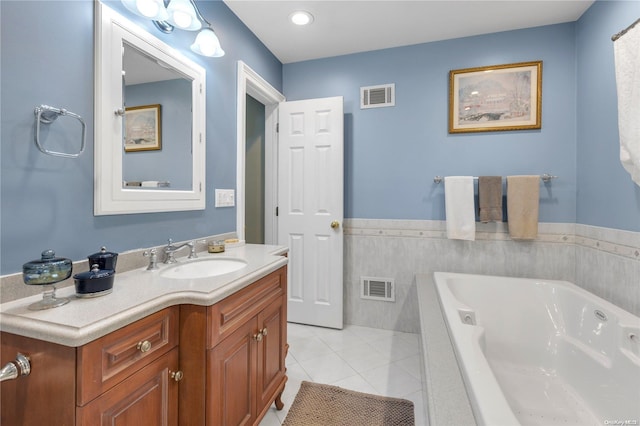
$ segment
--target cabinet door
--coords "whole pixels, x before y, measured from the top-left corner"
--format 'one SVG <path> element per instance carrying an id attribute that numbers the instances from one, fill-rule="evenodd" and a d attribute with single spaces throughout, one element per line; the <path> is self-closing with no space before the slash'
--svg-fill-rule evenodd
<path id="1" fill-rule="evenodd" d="M 156 360 L 83 407 L 77 407 L 77 424 L 83 426 L 136 426 L 143 425 L 178 426 L 178 384 L 171 377 L 171 373 L 178 370 L 178 350 L 175 349 Z"/>
<path id="2" fill-rule="evenodd" d="M 253 424 L 256 417 L 256 375 L 255 368 L 257 364 L 256 338 L 258 330 L 256 316 L 246 322 L 207 353 L 206 420 L 206 424 L 210 426 L 226 426 L 249 425 Z"/>
<path id="3" fill-rule="evenodd" d="M 258 409 L 260 414 L 268 409 L 271 403 L 284 385 L 285 378 L 286 336 L 286 305 L 283 301 L 283 298 L 279 298 L 265 309 L 258 316 L 258 324 L 263 335 L 262 339 L 258 344 L 258 364 L 257 373 Z"/>
<path id="4" fill-rule="evenodd" d="M 73 426 L 75 415 L 75 377 L 76 353 L 74 348 L 7 333 L 0 333 L 1 346 L 0 351 L 0 367 L 7 363 L 15 360 L 17 354 L 21 353 L 30 359 L 31 371 L 29 375 L 2 382 L 0 388 L 0 425 L 33 426 L 51 425 L 62 426 Z"/>

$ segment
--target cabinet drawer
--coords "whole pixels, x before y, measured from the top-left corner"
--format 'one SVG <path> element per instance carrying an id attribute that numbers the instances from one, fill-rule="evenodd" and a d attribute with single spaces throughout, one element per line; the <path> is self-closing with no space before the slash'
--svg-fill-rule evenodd
<path id="1" fill-rule="evenodd" d="M 82 347 L 78 348 L 77 397 L 79 407 L 84 405 L 108 389 L 114 386 L 144 366 L 150 363 L 176 346 L 178 342 L 178 316 L 179 308 L 175 306 L 158 312 L 113 332 Z"/>
<path id="2" fill-rule="evenodd" d="M 248 320 L 276 299 L 286 294 L 286 267 L 282 267 L 245 288 L 215 304 L 207 308 L 207 321 L 210 326 L 208 331 L 207 342 L 207 348 L 212 348 L 228 335 L 232 333 Z"/>
<path id="3" fill-rule="evenodd" d="M 159 358 L 83 407 L 77 407 L 76 425 L 81 426 L 112 425 L 143 425 L 178 426 L 178 411 L 177 407 L 178 383 L 171 376 L 172 372 L 176 372 L 178 367 L 178 348 Z"/>

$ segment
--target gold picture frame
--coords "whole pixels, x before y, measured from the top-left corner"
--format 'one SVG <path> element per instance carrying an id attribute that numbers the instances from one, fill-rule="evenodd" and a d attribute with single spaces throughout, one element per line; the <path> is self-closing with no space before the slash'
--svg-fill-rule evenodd
<path id="1" fill-rule="evenodd" d="M 484 132 L 541 129 L 542 88 L 542 61 L 534 61 L 455 70 L 449 72 L 449 133 Z"/>
<path id="2" fill-rule="evenodd" d="M 126 107 L 125 112 L 124 141 L 125 152 L 149 151 L 162 149 L 162 145 L 161 104 L 155 104 L 153 105 L 147 105 L 130 107 Z"/>

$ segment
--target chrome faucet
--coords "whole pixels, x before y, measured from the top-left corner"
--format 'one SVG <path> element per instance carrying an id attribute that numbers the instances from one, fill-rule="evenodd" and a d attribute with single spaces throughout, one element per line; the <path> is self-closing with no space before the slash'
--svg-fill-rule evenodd
<path id="1" fill-rule="evenodd" d="M 157 262 L 157 252 L 156 248 L 150 248 L 152 249 L 142 252 L 143 256 L 148 257 L 149 257 L 149 264 L 147 268 L 147 270 L 154 270 L 158 269 Z"/>
<path id="2" fill-rule="evenodd" d="M 186 246 L 190 248 L 190 253 L 188 257 L 190 259 L 197 258 L 196 251 L 196 244 L 194 240 L 178 245 L 174 245 L 173 240 L 169 237 L 167 246 L 165 246 L 163 250 L 165 257 L 163 263 L 168 264 L 173 263 L 177 263 L 177 260 L 175 258 L 175 252 Z"/>

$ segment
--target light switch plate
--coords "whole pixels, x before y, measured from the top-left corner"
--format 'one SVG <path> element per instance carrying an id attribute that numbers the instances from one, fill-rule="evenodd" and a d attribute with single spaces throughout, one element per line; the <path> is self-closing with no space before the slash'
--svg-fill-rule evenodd
<path id="1" fill-rule="evenodd" d="M 215 207 L 231 207 L 235 206 L 235 191 L 232 189 L 215 189 Z"/>

